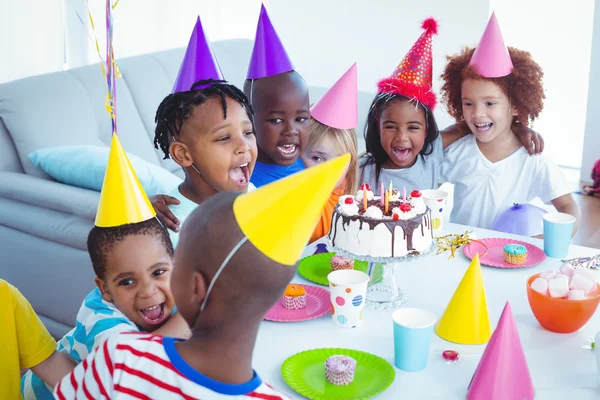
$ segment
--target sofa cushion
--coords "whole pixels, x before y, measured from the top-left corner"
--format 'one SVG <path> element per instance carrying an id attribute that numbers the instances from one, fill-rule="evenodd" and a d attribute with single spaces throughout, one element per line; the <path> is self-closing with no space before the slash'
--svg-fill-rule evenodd
<path id="1" fill-rule="evenodd" d="M 102 187 L 109 154 L 109 148 L 98 146 L 63 146 L 41 149 L 30 153 L 29 157 L 33 164 L 41 169 L 60 182 L 74 186 L 99 191 Z M 128 154 L 129 159 L 143 188 L 149 196 L 161 193 L 169 193 L 181 182 L 180 178 L 160 166 L 148 162 L 132 154 Z"/>

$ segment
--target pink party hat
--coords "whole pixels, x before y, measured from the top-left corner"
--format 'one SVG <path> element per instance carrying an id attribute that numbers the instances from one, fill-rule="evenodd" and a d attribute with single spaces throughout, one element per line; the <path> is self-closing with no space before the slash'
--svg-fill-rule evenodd
<path id="1" fill-rule="evenodd" d="M 509 302 L 507 302 L 494 332 L 486 348 L 470 383 L 467 394 L 467 400 L 493 400 L 516 399 L 529 400 L 534 398 L 535 392 L 517 329 Z"/>
<path id="2" fill-rule="evenodd" d="M 323 124 L 338 129 L 350 129 L 354 128 L 358 125 L 357 66 L 355 62 L 342 76 L 311 108 L 311 116 Z"/>
<path id="3" fill-rule="evenodd" d="M 247 74 L 247 79 L 257 79 L 272 76 L 294 70 L 294 67 L 270 20 L 264 5 L 261 5 L 261 10 L 256 32 L 255 42 Z"/>
<path id="4" fill-rule="evenodd" d="M 472 56 L 469 65 L 473 66 L 474 70 L 481 76 L 487 78 L 495 78 L 507 76 L 513 71 L 513 65 L 508 50 L 504 42 L 498 21 L 493 12 L 482 37 Z"/>
<path id="5" fill-rule="evenodd" d="M 199 16 L 191 36 L 172 91 L 173 93 L 187 91 L 191 90 L 192 85 L 197 81 L 211 79 L 220 80 L 224 79 L 220 68 L 204 32 L 201 23 Z"/>

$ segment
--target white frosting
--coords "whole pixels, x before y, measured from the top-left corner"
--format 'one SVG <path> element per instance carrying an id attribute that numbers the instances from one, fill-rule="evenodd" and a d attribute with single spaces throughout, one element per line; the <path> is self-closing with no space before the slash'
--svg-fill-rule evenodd
<path id="1" fill-rule="evenodd" d="M 357 191 L 356 200 L 359 201 L 359 202 L 363 200 L 363 190 L 360 189 Z M 367 200 L 372 200 L 374 199 L 374 195 L 372 191 L 368 191 L 367 189 Z"/>
<path id="2" fill-rule="evenodd" d="M 353 216 L 358 215 L 359 211 L 359 206 L 355 203 L 351 204 L 347 204 L 343 203 L 345 204 L 340 204 L 338 208 L 339 212 L 347 216 Z"/>
<path id="3" fill-rule="evenodd" d="M 426 206 L 422 197 L 413 197 L 410 202 L 413 208 L 413 212 L 416 214 L 421 214 L 425 213 L 426 209 Z"/>
<path id="4" fill-rule="evenodd" d="M 391 201 L 397 201 L 401 200 L 402 197 L 399 190 L 393 190 L 392 192 L 392 196 L 390 198 Z"/>
<path id="5" fill-rule="evenodd" d="M 363 215 L 364 217 L 376 219 L 382 219 L 383 215 L 383 213 L 379 207 L 375 206 L 369 206 Z"/>
<path id="6" fill-rule="evenodd" d="M 343 205 L 345 204 L 345 200 L 348 198 L 351 198 L 355 203 L 354 198 L 354 196 L 350 195 L 343 195 L 339 197 L 338 204 Z"/>

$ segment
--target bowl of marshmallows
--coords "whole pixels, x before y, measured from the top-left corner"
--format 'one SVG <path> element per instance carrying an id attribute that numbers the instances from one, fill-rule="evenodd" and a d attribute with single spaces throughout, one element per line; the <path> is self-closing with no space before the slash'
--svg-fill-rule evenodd
<path id="1" fill-rule="evenodd" d="M 527 296 L 533 313 L 540 324 L 549 331 L 560 333 L 570 333 L 578 330 L 587 323 L 596 310 L 600 301 L 600 287 L 597 283 L 596 272 L 584 267 L 575 267 L 565 262 L 559 269 L 536 274 L 530 277 L 527 282 Z"/>

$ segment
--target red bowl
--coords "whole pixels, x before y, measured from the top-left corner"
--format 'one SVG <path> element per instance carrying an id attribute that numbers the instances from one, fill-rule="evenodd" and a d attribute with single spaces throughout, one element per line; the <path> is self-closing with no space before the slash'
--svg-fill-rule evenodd
<path id="1" fill-rule="evenodd" d="M 540 324 L 547 330 L 558 333 L 571 333 L 576 331 L 586 324 L 593 315 L 597 308 L 600 301 L 600 285 L 596 285 L 596 289 L 588 294 L 584 300 L 571 300 L 559 298 L 553 298 L 537 292 L 531 288 L 531 283 L 540 275 L 539 273 L 530 277 L 527 282 L 527 295 L 532 312 Z"/>

